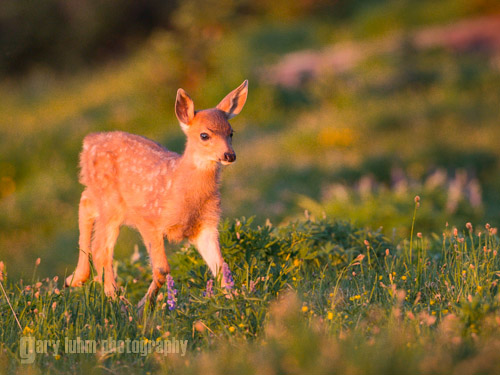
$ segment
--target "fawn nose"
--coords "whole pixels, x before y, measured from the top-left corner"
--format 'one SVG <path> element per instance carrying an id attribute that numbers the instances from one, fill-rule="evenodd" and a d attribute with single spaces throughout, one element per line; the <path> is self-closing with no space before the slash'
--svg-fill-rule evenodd
<path id="1" fill-rule="evenodd" d="M 224 154 L 224 160 L 231 163 L 235 161 L 236 159 L 236 155 L 235 153 L 231 153 L 227 152 L 225 153 Z"/>

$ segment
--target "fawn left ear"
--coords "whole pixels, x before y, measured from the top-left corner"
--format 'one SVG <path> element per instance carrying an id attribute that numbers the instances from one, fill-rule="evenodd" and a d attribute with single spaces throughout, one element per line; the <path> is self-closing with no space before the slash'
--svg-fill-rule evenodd
<path id="1" fill-rule="evenodd" d="M 194 117 L 195 113 L 194 108 L 194 104 L 192 100 L 189 96 L 184 90 L 180 88 L 177 92 L 175 107 L 175 112 L 178 120 L 183 130 L 186 131 Z"/>
<path id="2" fill-rule="evenodd" d="M 227 118 L 230 119 L 240 113 L 246 101 L 248 92 L 248 80 L 245 80 L 240 86 L 231 92 L 218 104 L 216 108 L 226 113 Z"/>

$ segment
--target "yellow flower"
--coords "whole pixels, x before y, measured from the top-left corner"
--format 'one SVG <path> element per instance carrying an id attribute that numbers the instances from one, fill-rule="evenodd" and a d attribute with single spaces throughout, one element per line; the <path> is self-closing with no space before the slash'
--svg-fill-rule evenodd
<path id="1" fill-rule="evenodd" d="M 407 278 L 404 274 L 401 278 L 401 280 L 405 281 Z"/>
<path id="2" fill-rule="evenodd" d="M 328 320 L 332 320 L 333 318 L 333 313 L 332 312 L 328 312 L 327 318 Z"/>
<path id="3" fill-rule="evenodd" d="M 295 267 L 296 267 L 300 266 L 300 262 L 301 264 L 300 260 L 296 259 L 295 259 L 293 263 Z"/>
<path id="4" fill-rule="evenodd" d="M 308 307 L 307 306 L 303 306 L 302 308 L 302 312 L 307 312 L 308 311 Z"/>
<path id="5" fill-rule="evenodd" d="M 244 328 L 245 325 L 242 323 L 241 322 L 238 326 L 238 327 L 243 328 Z"/>
<path id="6" fill-rule="evenodd" d="M 235 331 L 235 327 L 231 326 L 230 328 L 229 326 L 229 332 L 232 333 Z"/>
<path id="7" fill-rule="evenodd" d="M 443 309 L 442 312 L 442 314 L 448 314 L 449 310 L 448 312 L 448 309 Z"/>
<path id="8" fill-rule="evenodd" d="M 59 360 L 61 357 L 61 355 L 58 354 L 53 357 L 57 360 Z"/>
<path id="9" fill-rule="evenodd" d="M 435 303 L 435 301 L 431 299 L 430 301 L 430 305 L 434 305 Z"/>
<path id="10" fill-rule="evenodd" d="M 34 332 L 34 330 L 27 326 L 26 326 L 23 331 L 24 336 L 25 335 L 28 335 Z"/>

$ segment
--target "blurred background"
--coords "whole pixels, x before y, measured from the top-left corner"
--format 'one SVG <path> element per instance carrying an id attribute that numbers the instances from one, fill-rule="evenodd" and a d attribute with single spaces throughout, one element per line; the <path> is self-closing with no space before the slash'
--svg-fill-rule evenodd
<path id="1" fill-rule="evenodd" d="M 224 170 L 222 187 L 224 218 L 256 216 L 256 222 L 277 224 L 303 217 L 305 209 L 315 216 L 327 215 L 376 229 L 397 240 L 409 235 L 415 194 L 422 197 L 416 225 L 419 232 L 439 234 L 447 224 L 463 228 L 466 223 L 498 225 L 500 218 L 500 5 L 495 0 L 293 0 L 206 0 L 202 1 L 120 0 L 105 2 L 98 0 L 3 0 L 0 4 L 0 255 L 11 278 L 31 276 L 36 258 L 41 257 L 40 275 L 68 274 L 76 264 L 78 249 L 78 201 L 83 188 L 78 182 L 78 156 L 84 135 L 94 131 L 122 130 L 147 136 L 180 153 L 185 143 L 173 111 L 176 89 L 181 86 L 191 94 L 198 109 L 211 107 L 245 79 L 249 79 L 249 97 L 243 112 L 233 122 L 238 163 Z M 131 255 L 135 243 L 143 249 L 139 236 L 131 229 L 122 229 L 116 250 L 117 258 Z"/>

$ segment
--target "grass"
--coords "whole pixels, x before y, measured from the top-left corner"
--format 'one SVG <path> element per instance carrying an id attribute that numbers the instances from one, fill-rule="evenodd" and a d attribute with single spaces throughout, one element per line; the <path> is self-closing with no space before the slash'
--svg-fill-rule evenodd
<path id="1" fill-rule="evenodd" d="M 500 346 L 500 324 L 498 320 L 500 263 L 498 253 L 500 244 L 496 229 L 489 226 L 474 230 L 470 223 L 464 233 L 448 227 L 442 236 L 425 236 L 416 231 L 414 241 L 393 242 L 380 233 L 360 229 L 346 222 L 308 218 L 283 226 L 255 226 L 251 220 L 226 221 L 221 228 L 221 242 L 225 258 L 233 272 L 235 287 L 229 292 L 214 285 L 213 293 L 207 293 L 206 284 L 211 278 L 205 264 L 193 248 L 185 248 L 169 257 L 177 295 L 177 308 L 170 310 L 165 302 L 168 291 L 165 286 L 156 305 L 140 318 L 133 306 L 145 291 L 151 278 L 145 255 L 116 263 L 123 299 L 111 300 L 104 296 L 100 283 L 88 282 L 82 288 L 62 289 L 59 278 L 39 279 L 35 270 L 31 279 L 14 282 L 4 277 L 3 284 L 21 327 L 17 324 L 4 296 L 0 300 L 2 323 L 0 360 L 10 373 L 63 373 L 69 371 L 80 373 L 133 373 L 137 371 L 187 373 L 301 373 L 316 369 L 318 373 L 344 372 L 365 373 L 440 373 L 463 369 L 468 373 L 496 373 L 500 364 L 493 352 Z M 91 354 L 49 353 L 37 355 L 33 365 L 20 364 L 19 345 L 22 336 L 65 342 L 65 338 L 102 341 L 111 338 L 115 340 L 187 340 L 187 354 L 127 354 L 98 352 Z"/>

